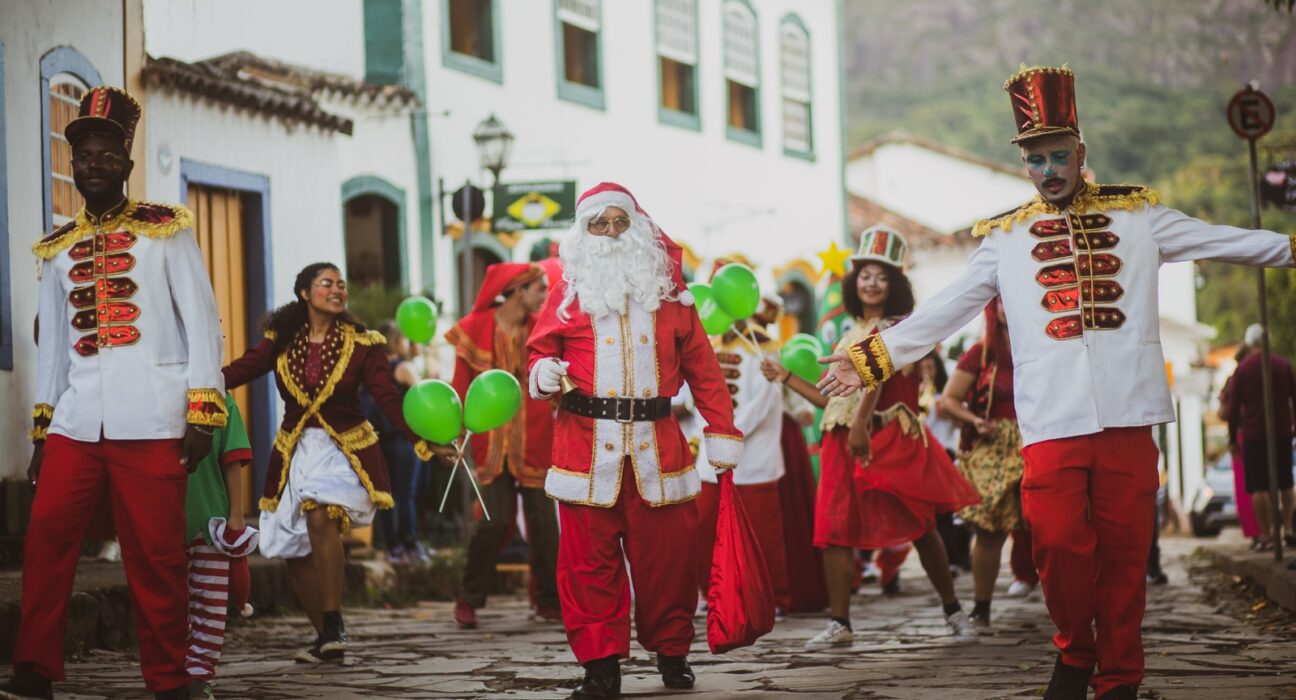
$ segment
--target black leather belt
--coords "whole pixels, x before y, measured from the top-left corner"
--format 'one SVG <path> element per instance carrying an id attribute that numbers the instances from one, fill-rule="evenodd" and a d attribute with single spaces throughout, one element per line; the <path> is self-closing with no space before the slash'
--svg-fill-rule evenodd
<path id="1" fill-rule="evenodd" d="M 670 415 L 671 409 L 669 397 L 660 397 L 648 399 L 620 398 L 599 398 L 572 391 L 562 396 L 560 403 L 561 408 L 576 415 L 596 419 L 614 420 L 620 423 L 655 421 Z"/>

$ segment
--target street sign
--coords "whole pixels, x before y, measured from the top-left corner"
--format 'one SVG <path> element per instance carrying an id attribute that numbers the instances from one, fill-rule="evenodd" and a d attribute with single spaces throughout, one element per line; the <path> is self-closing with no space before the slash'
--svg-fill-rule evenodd
<path id="1" fill-rule="evenodd" d="M 574 217 L 576 198 L 576 181 L 559 181 L 551 181 L 501 184 L 497 191 L 493 208 L 494 228 L 498 231 L 513 231 L 547 229 L 561 227 L 564 220 Z"/>
<path id="2" fill-rule="evenodd" d="M 451 197 L 452 201 L 452 210 L 461 221 L 475 221 L 483 216 L 485 207 L 485 198 L 483 192 L 478 188 L 470 184 L 466 184 L 454 192 Z M 465 201 L 468 206 L 465 211 Z"/>
<path id="3" fill-rule="evenodd" d="M 1268 96 L 1249 85 L 1234 95 L 1228 103 L 1227 114 L 1230 126 L 1240 138 L 1254 141 L 1268 133 L 1274 125 L 1275 117 L 1275 108 Z"/>

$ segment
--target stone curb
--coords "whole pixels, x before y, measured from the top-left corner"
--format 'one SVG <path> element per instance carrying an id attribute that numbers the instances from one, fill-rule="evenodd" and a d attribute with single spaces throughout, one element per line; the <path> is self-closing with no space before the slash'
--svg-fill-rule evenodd
<path id="1" fill-rule="evenodd" d="M 1254 552 L 1245 546 L 1209 545 L 1203 548 L 1211 557 L 1213 561 L 1229 574 L 1241 577 L 1263 589 L 1267 598 L 1289 610 L 1296 612 L 1296 571 L 1287 569 L 1287 565 L 1296 560 L 1289 551 L 1284 551 L 1285 559 L 1281 562 L 1275 562 L 1272 553 L 1266 552 L 1262 553 Z"/>
<path id="2" fill-rule="evenodd" d="M 71 598 L 65 647 L 67 659 L 77 659 L 92 649 L 124 649 L 138 646 L 128 588 L 120 564 L 114 566 L 83 559 L 78 566 L 79 583 Z M 345 606 L 405 606 L 420 600 L 452 600 L 458 593 L 465 563 L 462 550 L 448 550 L 424 564 L 394 564 L 383 561 L 351 560 L 346 565 Z M 249 561 L 252 583 L 250 601 L 258 615 L 293 613 L 297 610 L 286 563 L 254 556 Z M 0 599 L 0 663 L 11 662 L 21 615 L 21 601 L 15 593 Z M 510 593 L 526 588 L 526 572 L 511 570 L 497 573 L 494 593 Z M 21 577 L 19 571 L 2 571 L 0 577 Z M 90 569 L 96 570 L 94 575 L 85 574 Z M 5 590 L 21 590 L 16 585 Z"/>

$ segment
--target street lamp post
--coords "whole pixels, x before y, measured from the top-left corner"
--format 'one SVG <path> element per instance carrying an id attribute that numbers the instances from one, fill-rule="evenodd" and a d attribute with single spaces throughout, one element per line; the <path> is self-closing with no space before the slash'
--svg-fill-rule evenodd
<path id="1" fill-rule="evenodd" d="M 514 136 L 492 113 L 474 129 L 473 138 L 478 150 L 481 167 L 491 172 L 493 180 L 492 185 L 492 210 L 499 194 L 500 174 L 506 166 Z M 465 315 L 470 307 L 469 301 L 473 293 L 472 254 L 472 238 L 474 234 L 470 221 L 465 221 L 463 242 L 462 275 L 462 289 L 463 307 L 460 312 Z M 490 233 L 495 234 L 495 219 L 492 212 Z"/>

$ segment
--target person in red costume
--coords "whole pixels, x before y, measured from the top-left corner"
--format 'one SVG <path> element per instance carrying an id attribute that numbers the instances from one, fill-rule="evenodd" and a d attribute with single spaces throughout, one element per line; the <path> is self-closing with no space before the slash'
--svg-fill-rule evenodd
<path id="1" fill-rule="evenodd" d="M 462 629 L 477 626 L 476 609 L 484 606 L 493 577 L 498 551 L 512 524 L 515 505 L 520 493 L 532 559 L 532 573 L 536 586 L 536 617 L 556 622 L 562 619 L 555 579 L 558 543 L 558 524 L 554 504 L 542 490 L 550 462 L 554 434 L 551 402 L 532 399 L 525 401 L 514 418 L 500 428 L 470 437 L 471 453 L 488 512 L 493 518 L 478 520 L 469 547 L 461 594 L 455 605 L 455 620 Z M 447 332 L 446 340 L 456 348 L 456 364 L 452 385 L 462 398 L 475 377 L 490 369 L 503 369 L 526 383 L 527 339 L 547 295 L 544 269 L 533 263 L 512 262 L 489 265 L 472 311 Z"/>
<path id="2" fill-rule="evenodd" d="M 1134 700 L 1145 669 L 1141 630 L 1145 604 L 1147 563 L 1153 539 L 1158 455 L 1150 426 L 1176 420 L 1159 336 L 1158 273 L 1161 264 L 1206 259 L 1268 267 L 1296 265 L 1296 236 L 1208 224 L 1160 204 L 1157 192 L 1141 186 L 1088 184 L 1083 176 L 1086 147 L 1080 138 L 1073 72 L 1064 67 L 1021 70 L 1005 82 L 1017 128 L 1015 142 L 1038 195 L 1020 207 L 974 225 L 972 235 L 983 239 L 962 274 L 904 321 L 824 359 L 834 365 L 819 387 L 832 397 L 875 388 L 978 314 L 996 294 L 1002 298 L 1014 354 L 1014 401 L 1024 447 L 1023 512 L 1029 524 L 1047 606 L 1058 631 L 1053 640 L 1059 651 L 1045 700 L 1084 700 L 1092 679 L 1099 700 Z"/>
<path id="3" fill-rule="evenodd" d="M 620 697 L 619 658 L 629 656 L 631 602 L 629 585 L 635 586 L 635 624 L 640 645 L 655 655 L 667 688 L 692 688 L 695 679 L 686 657 L 693 639 L 697 581 L 689 551 L 697 521 L 696 499 L 701 487 L 689 447 L 671 411 L 670 400 L 686 381 L 707 427 L 703 435 L 711 465 L 723 471 L 738 464 L 743 445 L 721 369 L 681 276 L 682 249 L 663 233 L 623 186 L 604 182 L 581 195 L 572 229 L 560 247 L 563 280 L 551 291 L 528 342 L 531 397 L 544 400 L 562 393 L 556 424 L 552 464 L 545 481 L 546 492 L 559 502 L 560 540 L 557 581 L 568 642 L 586 674 L 573 699 Z M 625 572 L 627 559 L 634 579 Z"/>
<path id="4" fill-rule="evenodd" d="M 274 310 L 266 325 L 265 339 L 223 369 L 226 388 L 234 389 L 273 371 L 285 407 L 282 423 L 270 459 L 260 505 L 260 552 L 266 558 L 286 558 L 295 594 L 318 634 L 313 645 L 296 656 L 300 662 L 343 661 L 349 642 L 341 613 L 344 555 L 340 536 L 354 527 L 370 525 L 377 508 L 393 508 L 389 479 L 376 431 L 364 417 L 357 392 L 363 383 L 392 424 L 412 441 L 421 459 L 431 459 L 434 449 L 406 426 L 381 334 L 369 330 L 347 310 L 348 291 L 337 267 L 324 261 L 306 266 L 295 278 L 292 301 Z"/>

